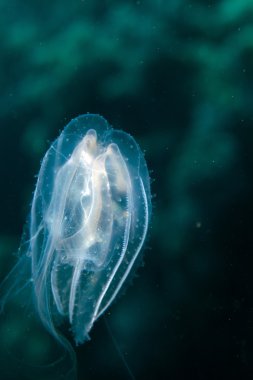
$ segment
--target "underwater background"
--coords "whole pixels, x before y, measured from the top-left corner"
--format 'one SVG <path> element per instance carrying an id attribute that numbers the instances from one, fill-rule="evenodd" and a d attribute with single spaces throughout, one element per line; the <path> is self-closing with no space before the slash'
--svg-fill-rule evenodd
<path id="1" fill-rule="evenodd" d="M 105 313 L 106 322 L 101 318 L 93 327 L 90 341 L 76 348 L 78 371 L 78 380 L 109 379 L 253 379 L 253 235 L 252 231 L 253 145 L 253 0 L 109 0 L 37 1 L 0 0 L 0 164 L 1 186 L 0 253 L 0 275 L 2 280 L 16 261 L 22 232 L 28 213 L 42 157 L 59 132 L 74 117 L 88 112 L 102 114 L 114 128 L 122 129 L 135 137 L 145 154 L 152 182 L 153 212 L 149 234 L 143 254 L 143 263 L 121 298 Z M 57 379 L 53 364 L 46 373 L 35 363 L 46 362 L 50 356 L 50 341 L 45 332 L 29 327 L 29 318 L 13 312 L 11 318 L 3 314 L 0 318 L 0 373 L 3 379 Z M 64 369 L 57 374 L 64 376 Z"/>

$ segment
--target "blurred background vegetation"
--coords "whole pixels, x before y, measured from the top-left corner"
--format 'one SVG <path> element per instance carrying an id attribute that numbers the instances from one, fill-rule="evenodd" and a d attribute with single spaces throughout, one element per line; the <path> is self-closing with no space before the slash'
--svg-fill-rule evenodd
<path id="1" fill-rule="evenodd" d="M 253 0 L 76 0 L 70 1 L 0 0 L 0 144 L 1 201 L 0 238 L 0 274 L 2 279 L 14 263 L 24 223 L 26 219 L 42 157 L 49 146 L 70 119 L 86 112 L 102 114 L 115 128 L 123 129 L 133 135 L 145 152 L 152 180 L 153 218 L 144 256 L 144 266 L 138 270 L 138 276 L 122 298 L 110 308 L 107 319 L 118 347 L 136 379 L 251 379 L 253 375 L 253 328 L 252 239 L 253 96 Z M 48 355 L 49 344 L 47 339 L 35 329 L 29 338 L 29 320 L 14 313 L 12 320 L 0 319 L 0 337 L 1 373 L 10 372 L 10 367 L 16 367 L 15 377 L 27 379 L 34 378 L 35 368 L 26 369 L 18 359 L 21 351 L 32 361 Z M 94 325 L 90 342 L 76 349 L 80 379 L 129 379 L 129 374 L 102 319 Z M 37 367 L 36 379 L 56 379 L 55 374 L 43 375 Z"/>

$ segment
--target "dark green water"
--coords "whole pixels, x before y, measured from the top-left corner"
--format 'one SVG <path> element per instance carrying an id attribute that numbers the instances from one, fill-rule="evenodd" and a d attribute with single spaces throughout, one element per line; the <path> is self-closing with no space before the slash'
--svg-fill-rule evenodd
<path id="1" fill-rule="evenodd" d="M 88 112 L 101 114 L 116 128 L 124 130 L 134 136 L 144 151 L 152 179 L 153 213 L 149 235 L 143 257 L 144 264 L 124 295 L 109 310 L 107 317 L 113 340 L 102 319 L 95 324 L 91 334 L 91 341 L 77 348 L 78 380 L 113 379 L 129 379 L 129 375 L 114 344 L 114 339 L 136 379 L 204 380 L 209 379 L 251 379 L 253 375 L 253 260 L 252 256 L 253 120 L 253 6 L 251 0 L 150 0 L 134 1 L 128 0 L 34 1 L 0 0 L 0 165 L 1 187 L 0 252 L 0 276 L 4 277 L 16 261 L 15 256 L 29 208 L 41 160 L 48 147 L 71 118 Z M 24 306 L 22 319 L 13 304 L 12 314 L 0 316 L 0 377 L 4 379 L 56 379 L 68 371 L 65 367 L 40 369 L 37 364 L 56 359 L 52 353 L 54 343 L 34 321 L 30 324 L 29 306 Z"/>

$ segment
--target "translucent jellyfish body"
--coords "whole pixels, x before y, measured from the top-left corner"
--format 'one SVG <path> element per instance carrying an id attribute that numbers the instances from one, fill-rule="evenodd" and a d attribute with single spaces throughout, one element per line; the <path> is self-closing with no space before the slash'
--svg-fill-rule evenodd
<path id="1" fill-rule="evenodd" d="M 100 115 L 83 115 L 74 119 L 68 124 L 55 142 L 51 145 L 42 162 L 33 198 L 30 217 L 28 246 L 26 254 L 30 261 L 32 283 L 36 307 L 41 320 L 53 336 L 58 337 L 57 327 L 63 322 L 69 321 L 76 344 L 82 343 L 89 338 L 89 332 L 93 324 L 114 300 L 135 264 L 146 237 L 150 215 L 151 204 L 149 175 L 143 154 L 134 139 L 125 132 L 113 129 Z"/>

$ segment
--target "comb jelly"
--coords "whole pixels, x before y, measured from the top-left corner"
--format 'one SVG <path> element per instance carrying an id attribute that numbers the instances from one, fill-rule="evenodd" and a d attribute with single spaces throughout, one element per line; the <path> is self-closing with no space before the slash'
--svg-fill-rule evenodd
<path id="1" fill-rule="evenodd" d="M 135 265 L 147 233 L 151 209 L 150 180 L 144 156 L 135 140 L 129 134 L 112 128 L 102 116 L 87 114 L 73 119 L 52 144 L 43 159 L 39 173 L 31 207 L 28 228 L 21 245 L 19 261 L 4 282 L 5 294 L 2 298 L 2 307 L 8 297 L 19 292 L 22 282 L 31 286 L 36 311 L 44 326 L 61 343 L 60 325 L 68 323 L 76 344 L 80 344 L 89 339 L 89 333 L 94 323 L 112 303 Z"/>

